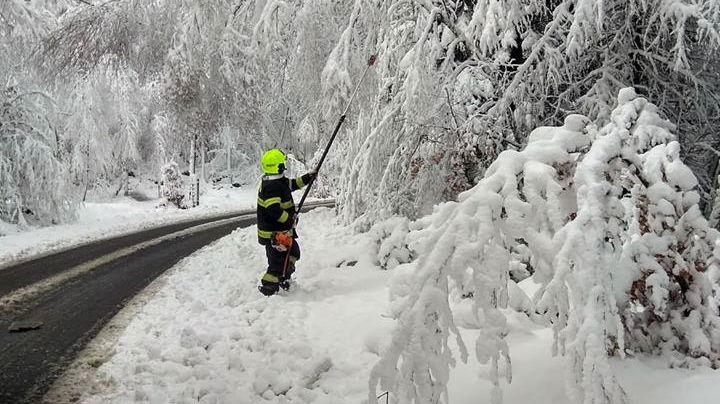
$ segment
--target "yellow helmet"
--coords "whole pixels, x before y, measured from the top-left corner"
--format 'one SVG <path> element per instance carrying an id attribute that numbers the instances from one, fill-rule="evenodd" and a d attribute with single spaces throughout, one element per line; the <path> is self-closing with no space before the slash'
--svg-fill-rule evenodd
<path id="1" fill-rule="evenodd" d="M 273 175 L 280 174 L 285 171 L 285 167 L 286 157 L 284 153 L 278 149 L 274 148 L 269 150 L 264 153 L 261 159 L 261 164 L 263 172 L 268 175 Z"/>

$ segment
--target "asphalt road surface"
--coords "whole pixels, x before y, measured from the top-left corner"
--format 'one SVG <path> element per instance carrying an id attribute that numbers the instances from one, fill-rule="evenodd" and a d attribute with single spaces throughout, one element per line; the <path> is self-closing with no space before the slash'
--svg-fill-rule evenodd
<path id="1" fill-rule="evenodd" d="M 256 216 L 252 214 L 236 214 L 166 226 L 101 241 L 44 257 L 0 270 L 0 404 L 20 404 L 40 401 L 53 382 L 74 359 L 78 353 L 128 301 L 160 275 L 182 259 L 204 246 L 230 233 L 236 228 L 254 225 Z M 19 332 L 9 332 L 18 327 L 37 328 Z"/>

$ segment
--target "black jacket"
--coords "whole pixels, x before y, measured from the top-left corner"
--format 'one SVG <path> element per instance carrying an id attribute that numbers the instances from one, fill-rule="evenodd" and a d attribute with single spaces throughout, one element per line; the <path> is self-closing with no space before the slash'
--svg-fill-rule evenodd
<path id="1" fill-rule="evenodd" d="M 294 201 L 291 192 L 301 188 L 308 184 L 311 178 L 309 173 L 294 179 L 290 179 L 280 175 L 268 176 L 263 177 L 258 191 L 257 208 L 257 221 L 258 239 L 259 243 L 265 245 L 269 244 L 272 232 L 277 231 L 290 231 L 294 238 L 296 236 L 293 228 L 294 222 L 294 216 L 296 212 Z"/>

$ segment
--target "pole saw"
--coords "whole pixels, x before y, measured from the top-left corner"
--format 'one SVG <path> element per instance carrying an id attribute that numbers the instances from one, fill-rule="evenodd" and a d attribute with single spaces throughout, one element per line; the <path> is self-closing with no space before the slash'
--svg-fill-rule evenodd
<path id="1" fill-rule="evenodd" d="M 338 133 L 340 128 L 345 120 L 350 107 L 358 91 L 360 86 L 364 79 L 370 67 L 374 65 L 376 61 L 376 55 L 372 55 L 369 59 L 367 64 L 343 112 L 338 121 L 321 157 L 314 170 L 317 175 L 327 155 L 329 150 L 335 139 Z M 296 211 L 299 213 L 314 182 L 315 178 L 312 178 L 306 187 Z"/>

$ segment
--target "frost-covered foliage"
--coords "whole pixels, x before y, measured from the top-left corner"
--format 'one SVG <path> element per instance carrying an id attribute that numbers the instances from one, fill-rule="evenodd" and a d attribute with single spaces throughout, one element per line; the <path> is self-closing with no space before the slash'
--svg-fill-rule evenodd
<path id="1" fill-rule="evenodd" d="M 592 119 L 608 116 L 616 90 L 632 84 L 656 100 L 662 111 L 679 125 L 679 141 L 698 175 L 702 200 L 708 200 L 715 177 L 718 117 L 718 4 L 709 0 L 688 1 L 634 0 L 630 1 L 386 0 L 296 0 L 204 1 L 120 0 L 97 2 L 58 0 L 35 2 L 12 0 L 0 3 L 0 73 L 9 65 L 39 74 L 30 83 L 57 98 L 71 100 L 55 116 L 55 126 L 98 135 L 94 141 L 62 130 L 57 135 L 71 144 L 107 143 L 103 110 L 87 108 L 83 95 L 106 90 L 124 119 L 113 137 L 116 158 L 98 172 L 96 181 L 74 169 L 75 181 L 91 185 L 116 183 L 131 169 L 155 174 L 170 157 L 182 167 L 189 162 L 189 140 L 198 138 L 200 151 L 232 163 L 256 160 L 262 148 L 281 147 L 312 167 L 372 52 L 379 54 L 379 65 L 370 72 L 315 188 L 322 195 L 339 195 L 347 222 L 363 216 L 365 230 L 380 218 L 401 215 L 415 218 L 474 185 L 503 149 L 523 147 L 532 128 L 542 125 L 558 125 L 567 113 L 580 112 Z M 210 170 L 228 171 L 227 164 L 213 164 Z"/>
<path id="2" fill-rule="evenodd" d="M 303 27 L 308 43 L 294 42 L 283 48 L 264 47 L 269 41 L 282 44 L 300 30 L 294 23 L 295 11 L 278 16 L 277 9 L 295 10 L 313 8 L 303 3 L 253 1 L 247 2 L 146 1 L 128 0 L 94 3 L 54 0 L 42 3 L 13 0 L 0 4 L 0 82 L 15 83 L 13 68 L 24 74 L 29 90 L 44 89 L 49 96 L 64 100 L 46 115 L 53 128 L 63 172 L 69 172 L 84 198 L 89 188 L 114 186 L 118 192 L 127 188 L 127 177 L 138 170 L 156 177 L 164 163 L 173 158 L 183 170 L 191 159 L 188 152 L 191 139 L 197 139 L 199 152 L 208 155 L 210 175 L 216 178 L 231 170 L 244 177 L 255 177 L 257 159 L 263 148 L 277 145 L 280 130 L 272 104 L 286 96 L 276 67 L 280 60 L 286 61 L 301 46 L 314 51 L 304 53 L 312 59 L 314 75 L 296 65 L 293 77 L 298 95 L 288 110 L 299 111 L 298 105 L 319 97 L 304 90 L 319 82 L 319 74 L 324 58 L 316 55 L 323 50 L 312 45 L 325 41 L 325 48 L 331 48 L 334 38 L 315 31 L 331 26 L 319 26 L 316 11 L 305 11 L 306 19 L 315 19 L 315 26 Z M 214 164 L 219 150 L 225 151 L 222 165 Z M 289 135 L 287 145 L 294 145 L 294 135 Z M 299 63 L 300 57 L 291 57 L 292 63 Z M 322 9 L 327 13 L 339 6 Z"/>
<path id="3" fill-rule="evenodd" d="M 494 385 L 493 402 L 501 402 L 500 378 L 512 379 L 508 348 L 504 338 L 507 333 L 505 317 L 500 310 L 508 305 L 508 286 L 512 251 L 520 245 L 529 247 L 534 253 L 534 264 L 538 278 L 551 278 L 553 253 L 552 236 L 566 224 L 575 208 L 574 195 L 570 186 L 577 158 L 590 141 L 582 131 L 588 120 L 580 116 L 569 116 L 563 128 L 540 128 L 533 133 L 526 149 L 522 151 L 507 151 L 501 154 L 475 188 L 460 195 L 459 202 L 449 202 L 439 206 L 432 214 L 412 224 L 413 231 L 409 235 L 410 247 L 419 254 L 417 269 L 407 293 L 396 300 L 395 312 L 398 322 L 391 346 L 373 372 L 370 385 L 392 390 L 403 402 L 434 403 L 444 393 L 450 366 L 455 363 L 447 344 L 452 333 L 457 334 L 462 360 L 466 360 L 466 348 L 456 328 L 448 295 L 471 296 L 481 332 L 475 343 L 475 351 L 479 361 L 490 365 L 489 379 Z"/>
<path id="4" fill-rule="evenodd" d="M 243 185 L 254 184 L 261 173 L 256 157 L 261 151 L 258 144 L 254 142 L 252 138 L 240 136 L 236 133 L 236 129 L 225 127 L 218 138 L 214 139 L 208 152 L 209 159 L 208 164 L 210 179 L 214 181 L 219 181 L 224 179 L 229 182 L 236 183 Z"/>
<path id="5" fill-rule="evenodd" d="M 12 86 L 4 89 L 0 95 L 0 220 L 24 226 L 28 224 L 28 219 L 32 218 L 32 224 L 48 224 L 52 222 L 59 222 L 71 218 L 77 201 L 73 195 L 66 166 L 62 164 L 56 129 L 52 127 L 48 116 L 53 107 L 45 94 L 29 91 L 22 87 Z"/>
<path id="6" fill-rule="evenodd" d="M 342 196 L 348 222 L 363 214 L 369 222 L 396 214 L 415 216 L 427 213 L 435 202 L 452 199 L 460 192 L 474 185 L 502 150 L 521 147 L 534 127 L 547 124 L 558 125 L 566 114 L 577 111 L 593 119 L 609 117 L 617 90 L 631 84 L 656 101 L 661 110 L 679 125 L 682 143 L 693 168 L 701 175 L 704 198 L 709 193 L 714 173 L 708 173 L 707 158 L 718 159 L 707 151 L 718 146 L 718 64 L 720 5 L 714 1 L 613 0 L 609 1 L 518 1 L 496 0 L 376 1 L 355 3 L 360 13 L 351 15 L 346 30 L 329 59 L 323 77 L 341 95 L 363 62 L 361 55 L 377 51 L 379 55 L 374 97 L 364 101 L 358 114 L 365 122 L 358 122 L 349 135 L 349 156 L 357 156 L 343 176 L 348 188 Z"/>
<path id="7" fill-rule="evenodd" d="M 0 38 L 12 38 L 12 41 L 0 40 L 0 51 L 5 51 L 11 48 L 19 49 L 22 46 L 28 45 L 39 39 L 51 27 L 52 19 L 44 13 L 44 9 L 30 2 L 19 0 L 5 0 L 0 5 Z"/>
<path id="8" fill-rule="evenodd" d="M 85 75 L 99 68 L 130 68 L 142 75 L 151 74 L 161 67 L 169 38 L 172 34 L 171 27 L 168 23 L 175 22 L 170 13 L 175 9 L 162 6 L 162 1 L 119 0 L 103 2 L 93 6 L 83 6 L 74 8 L 59 20 L 56 28 L 44 37 L 40 49 L 34 52 L 35 60 L 46 76 L 70 79 L 77 74 Z M 154 24 L 147 24 L 150 20 Z"/>
<path id="9" fill-rule="evenodd" d="M 622 221 L 624 217 L 618 189 L 606 180 L 606 167 L 613 168 L 613 161 L 618 156 L 620 149 L 612 135 L 597 138 L 576 168 L 574 180 L 577 208 L 574 218 L 557 233 L 553 244 L 559 247 L 553 259 L 553 273 L 538 308 L 544 310 L 553 323 L 561 354 L 568 356 L 570 364 L 569 373 L 577 402 L 590 403 L 624 403 L 624 393 L 618 384 L 607 360 L 608 352 L 624 354 L 624 338 L 622 325 L 613 288 L 613 279 L 619 276 L 616 272 L 619 251 L 624 238 Z M 557 345 L 553 347 L 555 355 L 558 349 Z"/>
<path id="10" fill-rule="evenodd" d="M 623 395 L 605 358 L 609 355 L 624 355 L 626 350 L 638 354 L 676 354 L 680 363 L 692 362 L 716 365 L 720 349 L 720 321 L 707 269 L 714 261 L 713 248 L 719 234 L 709 228 L 699 209 L 696 178 L 680 159 L 679 146 L 672 132 L 676 127 L 658 116 L 658 108 L 629 89 L 620 91 L 617 107 L 578 167 L 575 178 L 578 204 L 577 216 L 555 237 L 560 249 L 555 259 L 556 272 L 546 288 L 540 307 L 546 307 L 558 316 L 554 324 L 561 349 L 571 360 L 577 396 L 587 403 L 619 402 Z M 560 298 L 559 290 L 569 290 L 569 299 Z"/>
<path id="11" fill-rule="evenodd" d="M 133 173 L 157 176 L 163 164 L 174 158 L 182 171 L 193 158 L 189 154 L 191 140 L 197 140 L 198 160 L 209 161 L 208 174 L 214 179 L 232 175 L 243 184 L 256 177 L 258 157 L 265 148 L 278 146 L 299 156 L 304 163 L 314 156 L 322 139 L 317 132 L 325 127 L 325 101 L 320 83 L 320 73 L 344 23 L 346 2 L 294 1 L 157 1 L 123 0 L 100 2 L 53 0 L 38 2 L 12 0 L 0 3 L 0 83 L 26 82 L 28 91 L 41 90 L 53 98 L 64 100 L 46 114 L 55 134 L 58 160 L 84 198 L 89 188 L 110 187 L 127 190 L 127 177 Z M 314 122 L 304 133 L 302 142 L 297 136 L 300 122 Z M 15 73 L 22 73 L 24 80 L 18 80 Z M 336 186 L 330 180 L 324 188 Z"/>
<path id="12" fill-rule="evenodd" d="M 266 134 L 262 147 L 279 147 L 292 153 L 308 167 L 314 166 L 322 154 L 321 148 L 325 145 L 344 106 L 340 93 L 327 88 L 321 80 L 328 57 L 341 34 L 348 17 L 352 18 L 353 1 L 292 0 L 266 2 L 252 37 L 259 45 L 257 53 L 262 67 L 269 75 L 267 90 L 260 98 L 260 107 L 265 118 L 263 125 Z M 331 159 L 325 162 L 322 174 L 314 183 L 313 189 L 317 195 L 332 197 L 337 193 L 338 181 L 341 172 L 348 167 L 348 162 L 337 159 Z M 333 155 L 342 154 L 345 146 L 342 142 L 335 142 Z"/>
<path id="13" fill-rule="evenodd" d="M 0 220 L 23 226 L 30 224 L 48 224 L 72 218 L 77 199 L 69 182 L 68 169 L 61 148 L 61 141 L 56 123 L 57 105 L 50 94 L 35 86 L 33 75 L 23 68 L 28 49 L 35 45 L 53 25 L 53 13 L 62 11 L 62 0 L 48 2 L 44 8 L 34 3 L 17 0 L 0 2 Z"/>
<path id="14" fill-rule="evenodd" d="M 499 380 L 511 377 L 502 309 L 508 306 L 508 279 L 519 258 L 533 271 L 534 280 L 543 286 L 534 298 L 537 309 L 553 326 L 556 338 L 553 352 L 568 357 L 569 386 L 577 403 L 623 403 L 625 394 L 608 362 L 611 356 L 663 354 L 672 357 L 672 364 L 717 365 L 720 348 L 720 320 L 716 295 L 718 272 L 718 232 L 710 228 L 700 212 L 696 178 L 680 158 L 679 145 L 673 133 L 675 126 L 658 116 L 659 108 L 629 89 L 623 89 L 609 118 L 592 123 L 582 115 L 568 115 L 562 127 L 541 127 L 532 132 L 523 151 L 503 151 L 474 188 L 460 195 L 458 201 L 439 205 L 431 214 L 410 224 L 406 243 L 418 254 L 416 262 L 396 268 L 402 274 L 392 287 L 397 326 L 391 344 L 370 376 L 371 396 L 379 388 L 390 390 L 404 403 L 442 402 L 450 366 L 455 362 L 447 340 L 454 334 L 460 339 L 452 303 L 460 296 L 472 299 L 480 333 L 475 350 L 481 363 L 490 363 L 489 380 L 495 385 L 492 402 L 500 402 Z M 458 340 L 462 360 L 467 355 L 464 343 Z M 515 306 L 525 307 L 520 298 Z"/>
<path id="15" fill-rule="evenodd" d="M 717 303 L 712 296 L 713 284 L 707 273 L 708 268 L 717 263 L 713 253 L 719 234 L 709 227 L 699 208 L 696 177 L 680 158 L 679 144 L 671 133 L 676 127 L 657 116 L 654 106 L 643 99 L 634 99 L 613 113 L 613 123 L 603 130 L 610 133 L 618 133 L 623 149 L 620 154 L 637 154 L 638 158 L 627 161 L 616 170 L 623 191 L 631 193 L 623 198 L 627 210 L 633 209 L 628 225 L 621 268 L 633 276 L 631 285 L 621 284 L 623 292 L 629 290 L 629 299 L 621 305 L 628 336 L 626 346 L 634 351 L 664 353 L 680 353 L 679 363 L 690 362 L 718 366 L 720 362 L 720 322 Z M 629 126 L 633 127 L 629 133 L 624 129 Z"/>
<path id="16" fill-rule="evenodd" d="M 196 139 L 199 152 L 208 154 L 210 177 L 219 178 L 253 165 L 249 175 L 256 171 L 255 162 L 264 148 L 281 147 L 306 161 L 314 156 L 322 137 L 316 133 L 327 125 L 322 116 L 326 111 L 320 83 L 320 72 L 345 20 L 346 2 L 292 1 L 159 1 L 119 0 L 86 7 L 77 7 L 60 19 L 59 24 L 43 37 L 42 46 L 33 53 L 32 61 L 49 81 L 53 82 L 70 100 L 68 126 L 78 133 L 68 133 L 73 145 L 95 143 L 104 148 L 111 138 L 113 160 L 84 177 L 97 177 L 100 183 L 111 183 L 136 169 L 155 174 L 170 157 L 182 166 L 190 162 L 189 143 Z M 309 132 L 301 141 L 297 135 L 300 122 L 313 122 Z M 110 100 L 118 111 L 106 123 L 107 111 L 103 105 Z M 84 133 L 97 133 L 96 139 L 81 138 Z M 100 106 L 88 109 L 87 104 L 100 100 Z M 76 158 L 79 167 L 87 164 Z"/>
<path id="17" fill-rule="evenodd" d="M 128 72 L 119 72 L 108 77 L 104 71 L 89 75 L 83 83 L 78 85 L 69 97 L 69 107 L 63 119 L 63 146 L 70 155 L 70 168 L 75 182 L 86 190 L 93 187 L 111 183 L 137 168 L 141 162 L 140 145 L 140 138 L 145 136 L 144 112 L 138 101 L 143 96 L 142 91 L 133 85 L 133 74 Z M 116 189 L 126 188 L 126 182 L 120 181 Z"/>
<path id="18" fill-rule="evenodd" d="M 177 164 L 173 160 L 162 167 L 161 176 L 161 196 L 168 202 L 179 208 L 184 208 L 185 206 L 183 201 L 185 196 L 185 185 Z"/>

